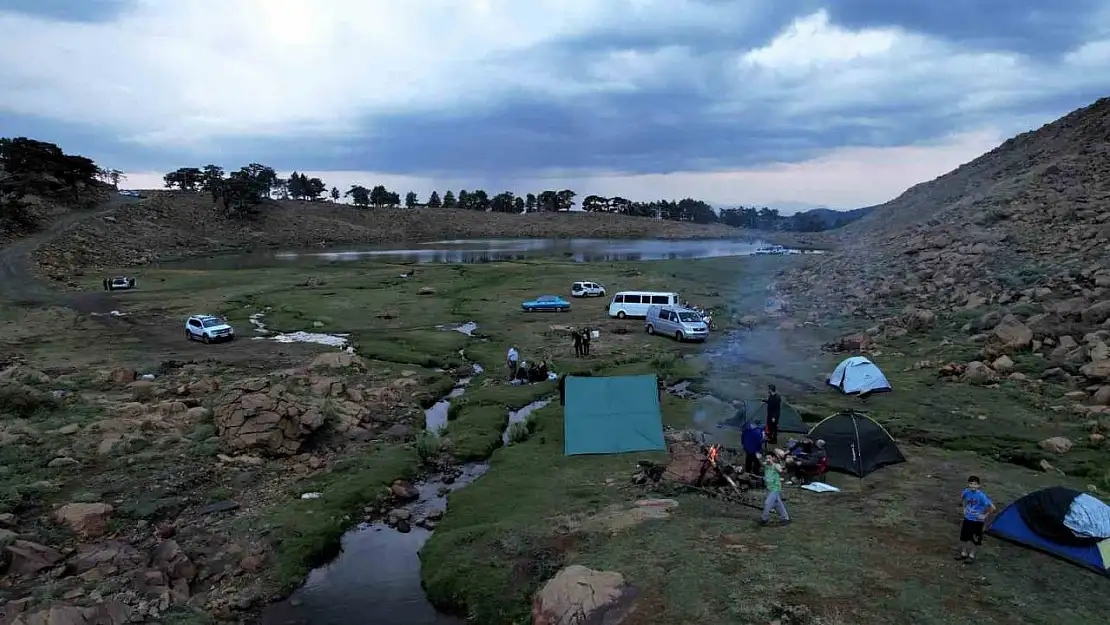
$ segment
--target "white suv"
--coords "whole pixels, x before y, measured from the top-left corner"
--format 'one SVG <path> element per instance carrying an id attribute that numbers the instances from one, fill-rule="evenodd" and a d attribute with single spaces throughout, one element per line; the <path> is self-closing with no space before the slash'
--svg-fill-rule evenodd
<path id="1" fill-rule="evenodd" d="M 571 294 L 574 297 L 602 297 L 606 294 L 604 286 L 594 282 L 584 281 L 573 283 Z"/>
<path id="2" fill-rule="evenodd" d="M 223 319 L 210 315 L 195 315 L 188 318 L 185 324 L 185 333 L 187 340 L 200 340 L 206 343 L 228 340 L 234 340 L 235 336 L 234 329 Z"/>

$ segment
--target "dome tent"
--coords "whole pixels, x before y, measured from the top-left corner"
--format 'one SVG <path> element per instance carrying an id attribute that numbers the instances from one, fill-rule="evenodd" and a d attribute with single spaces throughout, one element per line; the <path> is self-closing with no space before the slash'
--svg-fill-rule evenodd
<path id="1" fill-rule="evenodd" d="M 834 370 L 827 380 L 828 384 L 837 388 L 846 394 L 857 394 L 863 396 L 878 392 L 888 392 L 893 389 L 883 372 L 870 360 L 861 356 L 853 356 L 842 361 Z"/>
<path id="2" fill-rule="evenodd" d="M 814 440 L 825 439 L 829 470 L 842 472 L 862 478 L 882 467 L 905 462 L 905 458 L 891 435 L 877 421 L 862 413 L 851 411 L 837 413 L 821 421 L 810 430 L 809 437 Z"/>
<path id="3" fill-rule="evenodd" d="M 1009 504 L 990 522 L 986 530 L 988 535 L 1043 552 L 1110 577 L 1110 506 L 1091 495 L 1063 487 L 1052 487 L 1031 493 Z"/>
<path id="4" fill-rule="evenodd" d="M 757 423 L 765 426 L 767 422 L 767 405 L 765 401 L 745 401 L 735 415 L 723 424 L 740 429 L 749 423 Z M 780 407 L 779 432 L 804 434 L 809 431 L 809 427 L 804 421 L 798 412 L 783 399 Z"/>

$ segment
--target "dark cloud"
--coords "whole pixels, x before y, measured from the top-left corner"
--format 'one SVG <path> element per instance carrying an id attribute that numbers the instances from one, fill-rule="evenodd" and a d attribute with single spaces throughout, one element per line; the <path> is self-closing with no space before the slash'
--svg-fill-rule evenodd
<path id="1" fill-rule="evenodd" d="M 825 7 L 835 23 L 850 28 L 899 26 L 970 48 L 1017 52 L 1049 62 L 1088 37 L 1087 20 L 1107 0 L 1072 0 L 1055 5 L 1029 0 L 956 0 L 945 2 L 878 0 L 785 0 L 758 4 L 725 0 L 702 0 L 707 4 L 735 6 L 744 18 L 718 24 L 704 23 L 669 31 L 638 28 L 626 25 L 530 51 L 524 60 L 538 68 L 550 67 L 553 75 L 582 75 L 590 63 L 611 52 L 633 50 L 647 52 L 683 45 L 699 63 L 632 93 L 542 99 L 517 94 L 475 111 L 456 110 L 448 114 L 396 114 L 367 120 L 368 133 L 338 139 L 226 140 L 189 150 L 135 146 L 89 126 L 65 125 L 33 118 L 0 116 L 0 136 L 26 135 L 57 142 L 69 151 L 83 153 L 115 167 L 137 170 L 165 169 L 214 161 L 229 167 L 257 160 L 284 170 L 370 170 L 396 174 L 505 177 L 547 170 L 647 173 L 740 168 L 805 160 L 834 147 L 903 145 L 994 125 L 1010 132 L 1011 120 L 1050 119 L 1104 95 L 1093 91 L 1027 93 L 981 109 L 950 107 L 954 86 L 907 84 L 896 93 L 877 93 L 867 104 L 824 108 L 817 115 L 792 115 L 783 110 L 800 101 L 827 97 L 804 86 L 747 94 L 735 111 L 723 112 L 719 107 L 731 85 L 727 63 L 735 62 L 736 51 L 765 45 L 795 18 Z M 3 8 L 73 21 L 107 19 L 119 11 L 124 1 L 3 0 Z"/>
<path id="2" fill-rule="evenodd" d="M 96 22 L 113 20 L 128 5 L 133 3 L 133 0 L 3 0 L 0 4 L 0 12 L 13 12 L 42 17 L 61 21 L 78 22 Z"/>
<path id="3" fill-rule="evenodd" d="M 1088 36 L 1091 14 L 1106 6 L 1105 0 L 1065 0 L 1056 4 L 1039 0 L 959 0 L 947 2 L 930 1 L 908 2 L 884 0 L 834 0 L 823 4 L 833 20 L 850 28 L 875 27 L 894 25 L 957 43 L 970 48 L 1016 52 L 1040 58 L 1057 56 L 1076 46 Z"/>

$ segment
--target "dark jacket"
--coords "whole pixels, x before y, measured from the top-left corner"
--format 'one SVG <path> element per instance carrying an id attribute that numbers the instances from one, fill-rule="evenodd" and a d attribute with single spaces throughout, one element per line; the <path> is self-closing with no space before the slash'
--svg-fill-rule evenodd
<path id="1" fill-rule="evenodd" d="M 767 413 L 768 421 L 772 423 L 777 424 L 779 420 L 781 412 L 781 396 L 776 393 L 769 395 L 766 401 L 767 405 Z"/>
<path id="2" fill-rule="evenodd" d="M 762 428 L 755 424 L 749 422 L 745 427 L 742 433 L 742 445 L 746 453 L 754 454 L 758 453 L 762 450 L 764 439 Z"/>

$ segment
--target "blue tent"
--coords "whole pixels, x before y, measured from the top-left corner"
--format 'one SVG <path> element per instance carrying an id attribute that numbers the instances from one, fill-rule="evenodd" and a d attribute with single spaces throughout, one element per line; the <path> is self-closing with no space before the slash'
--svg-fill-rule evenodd
<path id="1" fill-rule="evenodd" d="M 1029 494 L 1008 505 L 992 520 L 985 532 L 989 535 L 1052 555 L 1110 577 L 1110 506 L 1088 494 L 1062 487 L 1053 487 Z"/>
<path id="2" fill-rule="evenodd" d="M 892 390 L 890 383 L 880 369 L 867 358 L 860 356 L 853 356 L 842 361 L 828 378 L 827 383 L 837 388 L 846 394 L 866 395 L 878 392 L 888 392 Z"/>
<path id="3" fill-rule="evenodd" d="M 604 454 L 662 450 L 666 449 L 663 433 L 657 379 L 655 375 L 637 375 L 608 377 L 567 377 L 564 413 L 565 455 Z"/>

